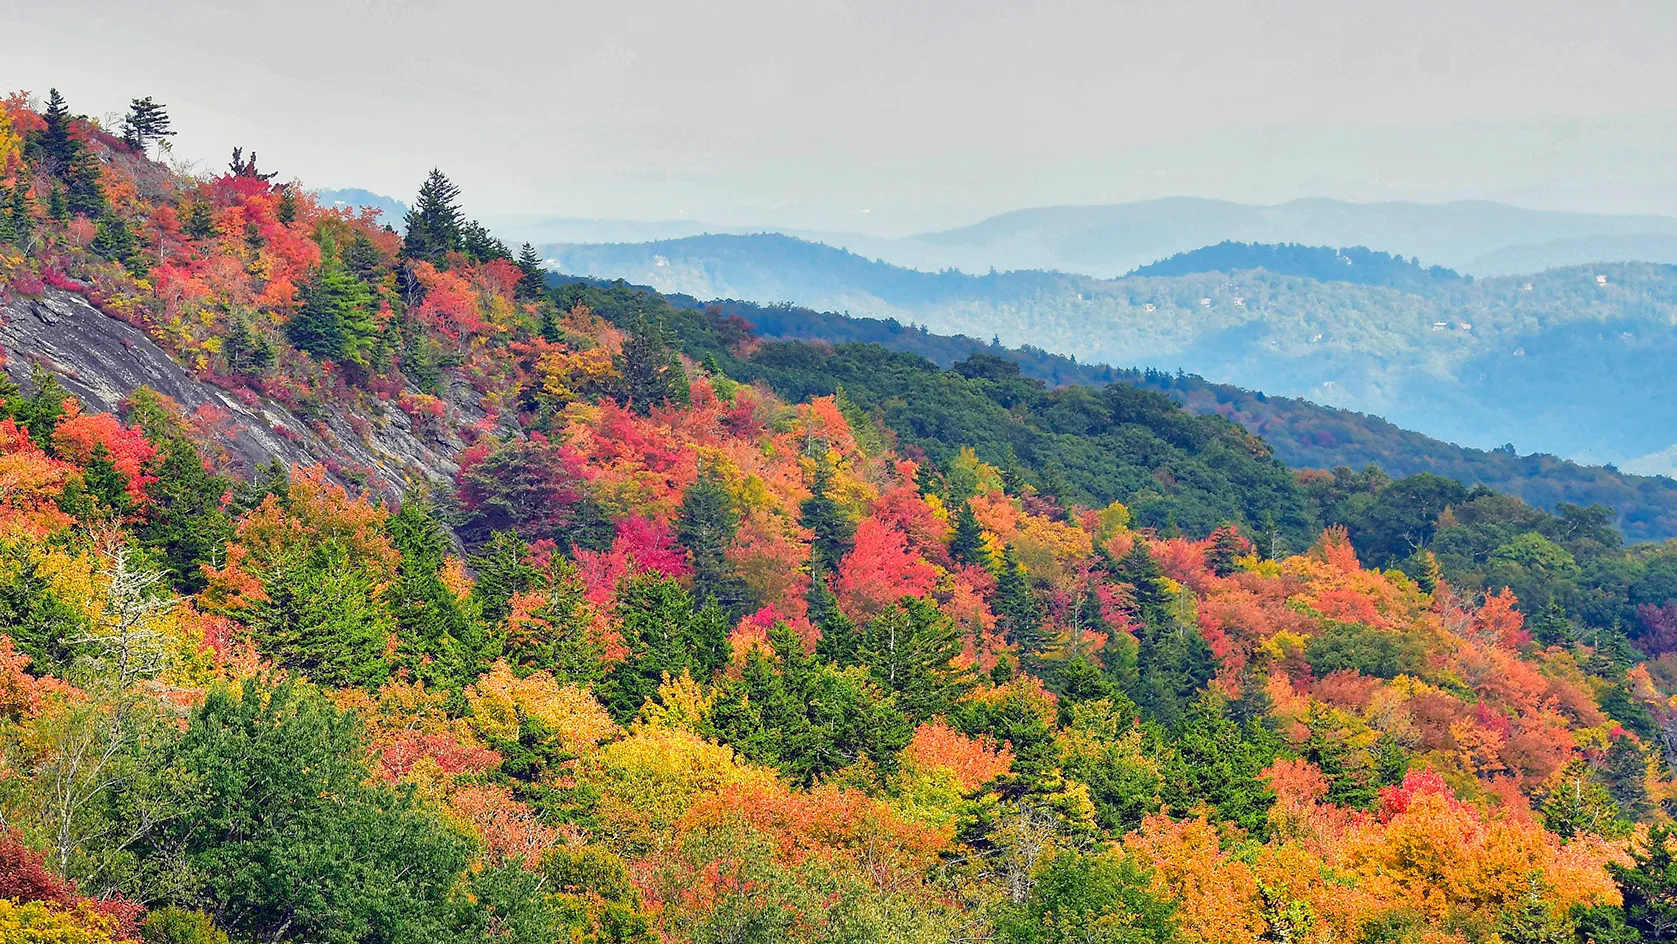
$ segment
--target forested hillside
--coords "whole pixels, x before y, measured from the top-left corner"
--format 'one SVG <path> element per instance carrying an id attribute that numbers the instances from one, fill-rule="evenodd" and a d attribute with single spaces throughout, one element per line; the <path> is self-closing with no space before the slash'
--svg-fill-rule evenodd
<path id="1" fill-rule="evenodd" d="M 785 304 L 769 306 L 733 300 L 702 302 L 687 295 L 667 296 L 670 305 L 709 310 L 748 321 L 759 338 L 876 345 L 919 356 L 945 369 L 980 352 L 1016 363 L 1022 375 L 1055 387 L 1065 385 L 1102 386 L 1121 382 L 1166 394 L 1194 413 L 1222 415 L 1263 438 L 1280 461 L 1295 469 L 1365 468 L 1372 463 L 1394 478 L 1428 472 L 1518 497 L 1548 511 L 1563 503 L 1604 506 L 1613 510 L 1617 527 L 1632 541 L 1663 540 L 1677 535 L 1677 483 L 1667 477 L 1628 475 L 1611 468 L 1582 465 L 1547 455 L 1465 448 L 1401 428 L 1380 418 L 1207 381 L 1197 376 L 1090 364 L 1030 346 L 1010 348 L 960 335 L 940 335 L 891 320 L 848 317 Z M 594 280 L 593 287 L 620 295 L 627 289 Z"/>
<path id="2" fill-rule="evenodd" d="M 1319 281 L 1316 262 L 1268 247 L 1278 268 L 1268 268 L 1249 250 L 1187 260 L 1187 271 L 1104 280 L 1055 272 L 1019 271 L 981 275 L 907 270 L 787 236 L 701 236 L 639 245 L 562 246 L 549 252 L 567 273 L 623 279 L 701 298 L 734 298 L 769 304 L 791 300 L 804 306 L 925 326 L 934 331 L 1033 346 L 1086 361 L 1176 372 L 1380 416 L 1440 439 L 1489 450 L 1511 442 L 1522 452 L 1543 452 L 1587 462 L 1630 462 L 1668 448 L 1677 424 L 1677 402 L 1662 394 L 1665 365 L 1677 351 L 1677 268 L 1632 262 L 1556 269 L 1541 274 L 1470 281 L 1388 264 L 1387 278 Z"/>
<path id="3" fill-rule="evenodd" d="M 1130 384 L 1052 389 L 984 350 L 946 369 L 880 346 L 764 340 L 744 320 L 620 286 L 548 285 L 528 246 L 516 256 L 464 213 L 458 189 L 433 171 L 397 229 L 320 203 L 237 149 L 225 174 L 181 177 L 145 157 L 168 123 L 136 101 L 122 138 L 73 113 L 55 92 L 44 103 L 13 96 L 0 111 L 0 288 L 10 301 L 80 296 L 282 430 L 300 419 L 322 445 L 352 437 L 375 461 L 243 467 L 228 446 L 244 414 L 182 404 L 142 386 L 107 413 L 66 392 L 48 359 L 0 397 L 0 937 L 26 941 L 967 942 L 1630 942 L 1669 935 L 1677 682 L 1677 546 L 1623 546 L 1606 509 L 1561 505 L 1551 513 L 1437 476 L 1289 472 L 1251 432 Z M 379 453 L 398 425 L 450 455 L 442 484 Z"/>

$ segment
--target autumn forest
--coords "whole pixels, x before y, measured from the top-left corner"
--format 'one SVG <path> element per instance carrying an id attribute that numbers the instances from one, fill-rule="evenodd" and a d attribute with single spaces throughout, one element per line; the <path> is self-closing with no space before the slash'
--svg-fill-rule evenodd
<path id="1" fill-rule="evenodd" d="M 1286 468 L 1261 438 L 1133 384 L 1050 387 L 982 350 L 949 368 L 874 345 L 766 340 L 738 315 L 674 305 L 648 290 L 560 277 L 472 220 L 458 187 L 433 171 L 404 220 L 328 205 L 240 147 L 225 167 L 192 173 L 159 160 L 171 124 L 163 105 L 136 99 L 119 128 L 79 116 L 56 91 L 0 99 L 0 303 L 9 319 L 46 300 L 86 306 L 142 332 L 199 383 L 253 412 L 187 405 L 142 385 L 109 412 L 73 393 L 48 360 L 10 349 L 0 416 L 0 940 L 48 942 L 952 942 L 1601 944 L 1677 940 L 1677 544 L 1625 544 L 1605 507 L 1544 507 L 1433 475 Z M 326 451 L 307 461 L 247 461 L 242 416 L 293 416 Z M 446 464 L 388 446 L 396 429 L 447 454 Z"/>

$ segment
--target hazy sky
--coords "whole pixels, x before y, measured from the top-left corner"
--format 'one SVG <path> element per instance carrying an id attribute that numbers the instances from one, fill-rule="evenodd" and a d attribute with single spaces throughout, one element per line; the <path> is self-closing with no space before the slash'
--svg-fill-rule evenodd
<path id="1" fill-rule="evenodd" d="M 1489 198 L 1548 208 L 1677 213 L 1677 1 L 1311 0 L 1266 3 L 931 0 L 784 3 L 596 0 L 592 2 L 0 0 L 0 88 L 62 89 L 76 110 L 102 116 L 145 94 L 168 104 L 179 133 L 176 154 L 221 167 L 232 144 L 259 149 L 263 167 L 314 186 L 359 186 L 407 199 L 433 163 L 461 184 L 471 211 L 489 218 L 524 213 L 603 218 L 676 219 L 893 234 L 962 224 L 1007 209 L 1055 203 L 1106 203 L 1180 194 L 1272 203 L 1300 196 L 1425 200 Z"/>

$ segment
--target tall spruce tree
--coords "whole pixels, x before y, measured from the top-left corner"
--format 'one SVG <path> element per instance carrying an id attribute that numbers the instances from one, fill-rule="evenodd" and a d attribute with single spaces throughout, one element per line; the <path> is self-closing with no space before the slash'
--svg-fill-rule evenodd
<path id="1" fill-rule="evenodd" d="M 969 501 L 962 501 L 957 511 L 955 526 L 950 545 L 950 555 L 957 563 L 988 568 L 993 566 L 989 553 L 983 542 L 983 532 Z"/>
<path id="2" fill-rule="evenodd" d="M 80 144 L 71 136 L 70 129 L 71 118 L 66 101 L 56 88 L 51 88 L 45 108 L 40 114 L 46 125 L 39 140 L 39 150 L 47 165 L 47 169 L 54 174 L 62 174 L 80 149 Z"/>
<path id="3" fill-rule="evenodd" d="M 472 592 L 483 619 L 490 625 L 498 624 L 510 611 L 510 601 L 514 595 L 527 592 L 536 586 L 540 575 L 536 568 L 526 561 L 527 545 L 514 530 L 496 530 L 469 561 L 478 578 Z"/>
<path id="4" fill-rule="evenodd" d="M 823 573 L 833 572 L 851 549 L 855 526 L 843 508 L 829 493 L 833 472 L 830 464 L 824 456 L 817 456 L 811 486 L 811 495 L 800 504 L 800 524 L 813 532 L 812 555 L 812 570 L 818 566 Z"/>
<path id="5" fill-rule="evenodd" d="M 677 539 L 688 551 L 693 567 L 693 593 L 695 600 L 701 603 L 716 602 L 731 618 L 736 619 L 752 609 L 750 589 L 730 568 L 726 553 L 737 533 L 739 519 L 732 496 L 715 471 L 705 471 L 688 487 L 679 510 L 676 528 Z"/>
<path id="6" fill-rule="evenodd" d="M 866 624 L 859 639 L 859 662 L 867 666 L 874 680 L 884 689 L 896 694 L 896 704 L 911 720 L 924 721 L 949 712 L 975 683 L 971 668 L 955 664 L 962 650 L 960 637 L 952 621 L 927 600 L 906 597 Z"/>
<path id="7" fill-rule="evenodd" d="M 629 578 L 619 585 L 615 610 L 628 656 L 614 667 L 601 686 L 602 701 L 622 723 L 632 719 L 663 682 L 665 676 L 678 677 L 683 673 L 707 683 L 728 659 L 728 621 L 717 606 L 696 607 L 689 592 L 673 579 L 650 571 Z"/>
<path id="8" fill-rule="evenodd" d="M 92 250 L 127 267 L 133 264 L 136 245 L 135 237 L 126 219 L 112 212 L 99 222 L 95 237 L 89 246 Z"/>
<path id="9" fill-rule="evenodd" d="M 400 641 L 397 654 L 400 664 L 424 681 L 455 688 L 467 684 L 484 664 L 494 658 L 474 599 L 461 599 L 443 582 L 442 573 L 450 546 L 444 528 L 436 518 L 428 499 L 414 495 L 387 521 L 386 528 L 401 556 L 396 580 L 386 593 L 396 621 Z"/>
<path id="10" fill-rule="evenodd" d="M 859 667 L 841 668 L 806 654 L 802 640 L 782 623 L 776 623 L 769 631 L 770 655 L 756 649 L 746 656 L 737 678 L 727 676 L 717 684 L 715 702 L 705 718 L 705 732 L 757 762 L 778 767 L 792 780 L 806 786 L 861 761 L 871 762 L 883 775 L 893 771 L 897 756 L 912 738 L 912 726 L 890 696 Z"/>
<path id="11" fill-rule="evenodd" d="M 1673 830 L 1664 824 L 1649 828 L 1645 841 L 1632 847 L 1632 864 L 1609 863 L 1608 867 L 1622 893 L 1625 924 L 1647 942 L 1677 941 L 1677 857 L 1673 853 Z"/>
<path id="12" fill-rule="evenodd" d="M 342 366 L 368 366 L 378 343 L 379 327 L 373 308 L 374 299 L 367 285 L 347 272 L 328 246 L 320 265 L 313 272 L 302 293 L 303 306 L 286 325 L 287 336 L 293 345 L 321 360 L 329 360 Z"/>
<path id="13" fill-rule="evenodd" d="M 1036 665 L 1035 658 L 1045 650 L 1047 641 L 1042 630 L 1042 615 L 1031 592 L 1028 578 L 1016 557 L 1013 546 L 1005 546 L 998 570 L 995 603 L 998 625 L 1008 640 L 1016 645 L 1023 665 L 1030 667 Z"/>
<path id="14" fill-rule="evenodd" d="M 618 369 L 623 379 L 624 393 L 629 405 L 639 414 L 648 415 L 655 406 L 667 405 L 684 406 L 689 402 L 688 380 L 679 358 L 672 348 L 665 326 L 659 318 L 642 318 L 626 343 L 618 360 Z"/>
<path id="15" fill-rule="evenodd" d="M 541 297 L 546 287 L 547 272 L 538 253 L 530 243 L 524 242 L 521 247 L 516 262 L 522 276 L 516 290 L 516 294 L 520 299 L 531 300 Z"/>
<path id="16" fill-rule="evenodd" d="M 463 250 L 465 220 L 458 203 L 460 191 L 439 169 L 434 168 L 423 183 L 413 206 L 405 217 L 406 231 L 402 253 L 404 258 L 441 264 L 449 252 Z"/>
<path id="17" fill-rule="evenodd" d="M 122 126 L 124 139 L 140 151 L 145 152 L 151 143 L 173 136 L 176 132 L 170 129 L 171 121 L 164 107 L 149 96 L 132 100 Z"/>

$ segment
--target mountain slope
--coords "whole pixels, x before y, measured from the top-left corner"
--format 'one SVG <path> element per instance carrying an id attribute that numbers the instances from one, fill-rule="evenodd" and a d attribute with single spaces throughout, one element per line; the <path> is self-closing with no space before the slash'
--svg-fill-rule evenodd
<path id="1" fill-rule="evenodd" d="M 1530 504 L 1432 475 L 1294 474 L 1250 431 L 1129 383 L 1051 388 L 992 351 L 974 350 L 948 368 L 877 345 L 765 339 L 724 311 L 681 306 L 623 284 L 549 283 L 464 214 L 445 175 L 428 176 L 401 235 L 243 166 L 211 180 L 181 176 L 69 110 L 55 92 L 41 111 L 20 96 L 0 101 L 0 329 L 18 385 L 0 378 L 0 877 L 5 940 L 680 944 L 705 941 L 1042 944 L 1045 930 L 1151 944 L 1272 939 L 1482 941 L 1658 936 L 1634 893 L 1667 897 L 1674 880 L 1647 841 L 1677 798 L 1677 545 L 1624 547 L 1606 509 Z M 262 455 L 321 463 L 251 470 Z M 411 449 L 415 467 L 367 468 Z"/>

